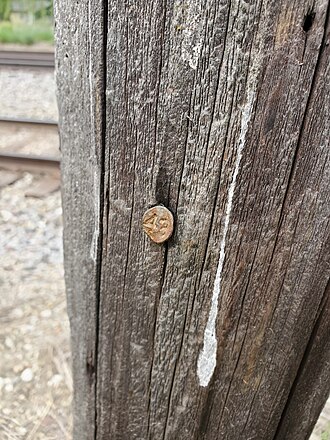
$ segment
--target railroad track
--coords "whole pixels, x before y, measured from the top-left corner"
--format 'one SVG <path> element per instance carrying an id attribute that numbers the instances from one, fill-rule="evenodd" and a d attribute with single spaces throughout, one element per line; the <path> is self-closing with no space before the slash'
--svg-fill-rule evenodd
<path id="1" fill-rule="evenodd" d="M 60 160 L 56 158 L 51 157 L 39 156 L 26 155 L 20 154 L 4 153 L 0 153 L 0 169 L 4 169 L 14 171 L 25 171 L 36 172 L 49 173 L 57 175 L 59 174 L 60 164 Z"/>
<path id="2" fill-rule="evenodd" d="M 0 151 L 0 169 L 4 169 L 12 171 L 24 171 L 48 173 L 58 175 L 59 173 L 60 162 L 58 158 L 54 157 L 21 154 L 12 152 L 9 153 Z M 53 120 L 43 120 L 22 118 L 4 117 L 0 117 L 0 124 L 19 124 L 32 126 L 33 125 L 52 128 L 57 128 L 57 121 Z"/>
<path id="3" fill-rule="evenodd" d="M 35 52 L 13 51 L 8 51 L 0 50 L 0 65 L 13 66 L 24 66 L 28 67 L 49 68 L 54 68 L 55 64 L 53 52 Z"/>
<path id="4" fill-rule="evenodd" d="M 0 148 L 4 148 L 7 142 L 9 142 L 9 151 L 0 151 L 0 189 L 10 185 L 21 179 L 25 175 L 24 171 L 35 175 L 33 179 L 28 191 L 24 192 L 26 196 L 39 197 L 43 197 L 59 189 L 60 185 L 60 161 L 57 155 L 58 149 L 56 148 L 57 130 L 58 125 L 56 120 L 41 120 L 37 119 L 0 116 L 0 126 L 4 145 Z M 16 146 L 12 141 L 17 132 L 19 126 L 18 134 L 20 132 L 19 143 L 25 140 L 24 148 L 30 145 L 31 141 L 37 144 L 31 147 L 38 154 L 26 154 L 17 152 L 21 147 L 20 145 Z M 50 141 L 47 150 L 55 152 L 55 156 L 39 156 L 39 151 L 43 151 L 43 139 Z M 39 132 L 39 137 L 35 134 Z"/>
<path id="5" fill-rule="evenodd" d="M 36 175 L 36 181 L 34 178 L 25 195 L 29 197 L 44 197 L 57 190 L 60 188 L 60 162 L 57 158 L 37 156 L 0 153 L 0 188 L 13 184 L 23 176 L 23 172 L 28 172 Z"/>
<path id="6" fill-rule="evenodd" d="M 42 120 L 26 118 L 22 118 L 4 117 L 0 117 L 0 123 L 4 123 L 21 124 L 35 125 L 50 126 L 55 127 L 58 125 L 57 121 L 53 120 Z"/>

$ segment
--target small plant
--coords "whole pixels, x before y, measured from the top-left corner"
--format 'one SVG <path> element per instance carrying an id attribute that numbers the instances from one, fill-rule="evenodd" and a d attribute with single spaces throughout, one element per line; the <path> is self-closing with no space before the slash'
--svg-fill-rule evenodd
<path id="1" fill-rule="evenodd" d="M 330 440 L 330 424 L 329 424 L 324 428 L 326 429 L 322 431 L 321 436 L 321 440 Z"/>
<path id="2" fill-rule="evenodd" d="M 39 42 L 53 42 L 53 31 L 52 26 L 53 18 L 53 4 L 52 0 L 19 0 L 15 1 L 9 0 L 0 0 L 0 43 L 6 43 L 31 44 Z"/>
<path id="3" fill-rule="evenodd" d="M 21 15 L 23 18 L 24 14 L 26 17 L 31 16 L 35 19 L 46 17 L 53 17 L 53 0 L 15 0 L 17 1 L 9 0 L 0 0 L 0 20 L 6 21 L 10 20 L 10 17 L 12 13 Z"/>
<path id="4" fill-rule="evenodd" d="M 9 20 L 11 11 L 11 0 L 0 0 L 0 20 Z"/>
<path id="5" fill-rule="evenodd" d="M 53 31 L 51 25 L 48 23 L 36 23 L 32 25 L 24 24 L 14 24 L 10 22 L 2 22 L 0 25 L 0 43 L 15 43 L 29 45 L 39 42 L 53 42 Z"/>

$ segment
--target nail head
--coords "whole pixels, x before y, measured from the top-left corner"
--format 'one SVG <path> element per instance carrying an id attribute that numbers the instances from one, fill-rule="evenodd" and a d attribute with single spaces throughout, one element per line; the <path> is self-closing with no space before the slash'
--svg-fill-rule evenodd
<path id="1" fill-rule="evenodd" d="M 142 224 L 144 232 L 149 236 L 152 241 L 159 244 L 164 242 L 168 240 L 173 233 L 174 225 L 174 221 L 172 213 L 166 207 L 158 205 L 160 206 L 155 206 L 147 210 L 144 215 L 142 220 Z"/>

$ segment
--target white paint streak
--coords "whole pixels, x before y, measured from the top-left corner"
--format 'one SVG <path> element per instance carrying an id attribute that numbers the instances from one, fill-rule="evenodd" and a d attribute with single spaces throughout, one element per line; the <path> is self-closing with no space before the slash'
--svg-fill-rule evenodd
<path id="1" fill-rule="evenodd" d="M 91 17 L 92 17 L 91 6 L 91 0 L 89 0 L 88 5 L 88 20 L 89 28 L 88 26 L 89 44 L 89 83 L 90 109 L 90 113 L 91 129 L 90 133 L 91 137 L 91 144 L 94 148 L 93 149 L 93 163 L 94 167 L 97 167 L 96 151 L 95 150 L 96 146 L 95 131 L 95 118 L 94 109 L 95 105 L 94 98 L 95 94 L 94 89 L 93 60 L 93 33 Z M 98 175 L 94 170 L 93 188 L 94 192 L 94 199 L 96 203 L 94 214 L 94 229 L 90 249 L 90 258 L 95 262 L 96 262 L 99 237 L 100 209 L 100 185 Z"/>
<path id="2" fill-rule="evenodd" d="M 220 249 L 220 255 L 215 279 L 210 311 L 204 334 L 204 342 L 202 350 L 199 355 L 197 367 L 197 372 L 200 385 L 204 387 L 208 385 L 216 366 L 217 345 L 216 330 L 216 322 L 218 311 L 218 305 L 221 289 L 222 274 L 225 258 L 225 251 L 227 234 L 229 229 L 230 220 L 236 183 L 248 128 L 249 123 L 253 107 L 255 94 L 254 90 L 248 89 L 247 97 L 247 101 L 242 111 L 240 134 L 233 174 L 227 195 L 227 203 L 225 212 L 224 225 Z"/>
<path id="3" fill-rule="evenodd" d="M 90 250 L 90 256 L 93 261 L 96 262 L 98 246 L 99 238 L 99 234 L 100 212 L 100 202 L 99 181 L 98 176 L 95 171 L 94 174 L 94 199 L 96 202 L 95 212 L 94 225 L 94 229 Z"/>

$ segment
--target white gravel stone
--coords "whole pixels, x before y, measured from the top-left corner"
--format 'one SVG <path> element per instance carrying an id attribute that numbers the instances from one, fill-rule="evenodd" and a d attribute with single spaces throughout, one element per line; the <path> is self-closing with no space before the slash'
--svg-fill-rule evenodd
<path id="1" fill-rule="evenodd" d="M 9 383 L 5 385 L 4 390 L 9 393 L 12 392 L 14 388 L 12 383 Z"/>
<path id="2" fill-rule="evenodd" d="M 1 68 L 1 75 L 0 99 L 1 105 L 1 116 L 40 119 L 48 119 L 57 120 L 58 116 L 55 92 L 55 82 L 54 71 L 46 69 L 23 69 Z"/>
<path id="3" fill-rule="evenodd" d="M 34 376 L 33 372 L 31 368 L 26 368 L 21 374 L 20 376 L 23 382 L 30 382 L 32 381 Z"/>
<path id="4" fill-rule="evenodd" d="M 5 346 L 8 348 L 13 349 L 15 345 L 14 346 L 14 342 L 10 337 L 6 337 L 5 340 Z"/>
<path id="5" fill-rule="evenodd" d="M 42 311 L 41 310 L 40 316 L 43 318 L 49 318 L 53 315 L 52 314 L 51 310 L 47 309 Z"/>
<path id="6" fill-rule="evenodd" d="M 63 379 L 62 375 L 58 374 L 56 374 L 47 382 L 48 386 L 52 386 L 55 387 L 59 385 L 62 381 Z"/>

